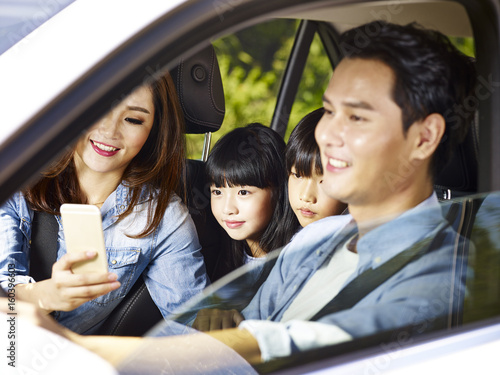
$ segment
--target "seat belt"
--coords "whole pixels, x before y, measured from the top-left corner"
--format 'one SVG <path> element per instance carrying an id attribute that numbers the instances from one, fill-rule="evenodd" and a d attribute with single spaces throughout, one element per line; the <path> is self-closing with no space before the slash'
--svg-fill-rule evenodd
<path id="1" fill-rule="evenodd" d="M 355 278 L 346 286 L 316 314 L 309 320 L 316 321 L 325 316 L 336 312 L 351 308 L 363 298 L 409 263 L 417 259 L 429 251 L 434 248 L 438 248 L 442 245 L 445 235 L 444 231 L 449 225 L 447 219 L 441 224 L 426 238 L 418 242 L 408 249 L 398 254 L 376 269 L 370 268 Z"/>
<path id="2" fill-rule="evenodd" d="M 36 281 L 40 281 L 51 278 L 52 268 L 57 259 L 57 241 L 59 226 L 57 221 L 54 215 L 44 212 L 38 211 L 34 211 L 32 226 L 30 256 L 30 269 L 29 274 Z"/>

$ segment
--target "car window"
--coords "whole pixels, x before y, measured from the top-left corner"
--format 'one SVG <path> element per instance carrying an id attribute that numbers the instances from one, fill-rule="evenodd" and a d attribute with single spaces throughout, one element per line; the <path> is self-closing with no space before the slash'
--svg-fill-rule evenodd
<path id="1" fill-rule="evenodd" d="M 318 34 L 316 33 L 312 42 L 306 64 L 299 86 L 289 119 L 289 123 L 285 135 L 286 142 L 291 132 L 296 125 L 305 115 L 322 106 L 322 97 L 325 91 L 333 69 L 329 59 L 325 52 L 324 47 Z"/>
<path id="2" fill-rule="evenodd" d="M 404 327 L 402 333 L 408 337 L 418 337 L 422 334 L 439 331 L 452 331 L 466 324 L 500 316 L 500 280 L 498 276 L 500 269 L 500 247 L 495 244 L 499 242 L 500 216 L 500 193 L 494 193 L 471 196 L 441 203 L 442 215 L 450 222 L 449 227 L 457 232 L 453 258 L 444 259 L 436 252 L 436 264 L 452 265 L 447 272 L 446 292 L 440 283 L 435 280 L 426 285 L 427 281 L 421 280 L 412 286 L 408 285 L 399 291 L 401 296 L 420 288 L 433 288 L 435 293 L 427 305 L 422 305 L 410 323 L 416 325 L 411 329 Z M 284 273 L 288 271 L 292 273 L 303 268 L 306 261 L 302 256 L 309 243 L 316 241 L 316 237 L 312 235 L 302 237 L 300 232 L 294 239 L 295 243 L 302 241 L 302 246 L 290 246 L 280 254 L 281 249 L 269 255 L 267 272 L 271 275 L 258 292 L 254 285 L 249 286 L 247 280 L 255 280 L 255 267 L 245 266 L 215 284 L 187 308 L 186 313 L 190 314 L 202 307 L 222 309 L 237 309 L 256 319 L 274 320 L 276 316 L 265 315 L 269 311 L 265 285 L 276 294 L 282 296 L 303 286 L 299 283 L 279 284 L 285 278 Z M 320 38 L 316 35 L 310 50 L 307 62 L 295 100 L 285 138 L 286 140 L 294 126 L 304 115 L 322 104 L 321 98 L 332 71 L 331 64 L 324 51 Z M 350 333 L 360 329 L 351 339 L 359 342 L 358 348 L 363 347 L 366 337 L 371 344 L 389 342 L 397 335 L 385 322 L 391 320 L 389 310 L 376 319 L 372 315 L 376 309 L 369 306 L 365 311 L 362 306 L 356 308 L 363 312 L 355 319 L 356 312 L 339 312 L 334 323 L 345 319 L 351 323 Z M 311 347 L 312 353 L 302 353 L 271 361 L 262 366 L 258 366 L 259 371 L 266 372 L 309 361 L 317 355 L 327 357 L 336 352 L 345 353 L 345 343 L 337 343 L 335 347 L 318 354 L 319 349 Z M 450 40 L 466 55 L 475 57 L 474 38 L 450 36 Z M 390 238 L 390 243 L 405 243 L 408 233 L 395 231 Z M 369 324 L 364 320 L 379 319 L 374 330 L 367 330 L 359 334 Z M 293 265 L 290 270 L 283 267 L 284 259 Z M 431 244 L 427 251 L 431 253 L 440 246 Z M 301 301 L 304 306 L 312 301 L 305 298 Z M 397 314 L 409 313 L 404 307 Z M 328 346 L 333 344 L 326 342 L 322 346 Z M 291 306 L 281 305 L 285 310 Z M 297 311 L 301 308 L 292 305 Z"/>
<path id="3" fill-rule="evenodd" d="M 212 145 L 222 136 L 236 127 L 240 127 L 252 122 L 260 122 L 267 126 L 270 125 L 282 76 L 292 47 L 298 22 L 294 20 L 277 19 L 262 23 L 223 37 L 212 42 L 216 51 L 224 88 L 226 111 L 224 121 L 220 129 L 212 135 Z M 188 157 L 192 159 L 199 159 L 203 148 L 203 135 L 187 135 Z"/>
<path id="4" fill-rule="evenodd" d="M 76 0 L 67 0 L 49 1 L 45 2 L 34 0 L 3 0 L 0 4 L 0 54 L 1 54 L 15 44 L 24 38 L 38 27 L 67 6 Z M 28 40 L 24 39 L 24 43 Z"/>
<path id="5" fill-rule="evenodd" d="M 480 204 L 471 234 L 471 239 L 474 244 L 474 248 L 469 253 L 467 273 L 467 292 L 464 305 L 464 311 L 463 322 L 468 323 L 475 322 L 500 316 L 500 202 L 500 192 L 479 196 L 475 198 Z"/>
<path id="6" fill-rule="evenodd" d="M 266 373 L 296 365 L 298 360 L 303 364 L 319 358 L 332 357 L 354 349 L 347 342 L 356 341 L 358 350 L 375 342 L 386 346 L 398 336 L 401 347 L 417 339 L 420 335 L 441 330 L 453 330 L 465 324 L 500 316 L 500 280 L 498 276 L 500 269 L 500 191 L 440 203 L 441 213 L 448 220 L 442 227 L 433 229 L 431 234 L 435 235 L 451 229 L 460 231 L 457 220 L 472 202 L 477 205 L 468 222 L 471 228 L 469 240 L 459 235 L 448 238 L 451 251 L 448 256 L 440 252 L 446 244 L 434 241 L 430 242 L 421 241 L 417 243 L 433 265 L 433 273 L 442 266 L 443 285 L 437 283 L 436 274 L 424 275 L 415 283 L 403 279 L 393 282 L 393 293 L 403 296 L 410 295 L 422 287 L 432 288 L 430 303 L 421 300 L 414 310 L 401 306 L 396 308 L 397 303 L 386 311 L 377 309 L 372 303 L 378 298 L 386 298 L 374 285 L 370 285 L 369 291 L 378 297 L 368 297 L 369 303 L 362 299 L 351 310 L 334 312 L 329 319 L 318 321 L 327 332 L 330 324 L 347 327 L 353 336 L 337 343 L 322 342 L 320 335 L 300 349 L 306 352 L 269 360 L 256 368 L 261 372 Z M 244 313 L 247 319 L 276 320 L 276 315 L 268 316 L 269 311 L 292 309 L 299 313 L 305 305 L 280 305 L 282 299 L 294 295 L 294 291 L 301 286 L 303 275 L 310 266 L 311 258 L 316 251 L 311 252 L 308 244 L 318 241 L 318 237 L 328 235 L 322 232 L 314 237 L 304 235 L 315 231 L 311 230 L 296 236 L 291 245 L 269 254 L 265 266 L 253 264 L 244 266 L 216 282 L 186 306 L 184 313 L 172 317 L 171 321 L 182 320 L 202 308 L 235 309 Z M 171 322 L 162 322 L 152 331 L 150 335 L 163 335 L 191 331 Z M 257 270 L 270 275 L 259 291 L 249 283 Z M 394 243 L 405 243 L 409 233 L 394 231 L 391 238 Z M 409 324 L 404 326 L 393 335 L 389 326 L 398 319 L 408 320 Z M 340 215 L 337 221 L 330 219 L 330 226 L 340 228 L 349 224 Z M 419 216 L 425 220 L 436 213 L 429 209 L 420 211 Z M 307 334 L 307 326 L 296 326 L 298 336 Z M 283 326 L 293 326 L 293 321 L 286 322 L 286 312 L 283 316 Z M 266 300 L 272 295 L 278 296 L 271 301 Z M 407 318 L 403 317 L 407 313 L 414 314 Z M 452 263 L 453 267 L 446 269 L 448 263 Z M 223 361 L 218 364 L 225 369 Z M 321 349 L 329 346 L 328 352 Z M 316 291 L 328 295 L 327 291 Z M 455 246 L 455 240 L 462 245 Z"/>
<path id="7" fill-rule="evenodd" d="M 441 284 L 425 284 L 428 289 L 435 289 L 436 297 L 427 305 L 420 305 L 429 318 L 414 321 L 418 324 L 415 330 L 398 332 L 383 325 L 393 317 L 391 313 L 385 314 L 379 326 L 373 331 L 363 333 L 342 343 L 324 343 L 323 349 L 312 346 L 299 353 L 272 360 L 257 369 L 261 372 L 269 372 L 345 353 L 352 353 L 364 347 L 387 353 L 387 348 L 402 347 L 431 332 L 444 335 L 475 325 L 480 325 L 490 319 L 498 319 L 500 312 L 500 191 L 467 196 L 440 203 L 443 215 L 453 212 L 448 218 L 452 227 L 460 233 L 455 243 L 463 245 L 456 250 L 451 272 L 453 276 L 446 285 L 454 290 L 447 294 L 439 294 Z M 259 24 L 213 41 L 216 50 L 223 79 L 226 99 L 226 116 L 222 128 L 214 134 L 212 145 L 223 135 L 232 129 L 257 120 L 268 125 L 271 121 L 280 83 L 293 43 L 299 20 L 277 19 Z M 244 266 L 214 284 L 201 295 L 187 304 L 182 312 L 172 317 L 172 321 L 206 307 L 243 310 L 258 293 L 258 287 L 248 285 L 248 279 L 255 280 L 255 273 L 278 272 L 273 269 L 283 251 L 279 249 L 268 256 L 266 265 Z M 307 63 L 291 113 L 286 139 L 297 122 L 307 113 L 321 105 L 321 98 L 332 71 L 331 65 L 326 56 L 320 38 L 316 35 L 310 50 Z M 294 240 L 302 241 L 303 247 L 296 247 L 287 260 L 294 264 L 293 271 L 299 271 L 303 266 L 301 250 L 317 240 L 316 236 L 299 235 Z M 164 369 L 170 366 L 156 348 L 148 353 L 141 350 L 130 357 L 127 365 L 140 362 L 141 356 L 164 361 L 159 366 Z M 23 22 L 10 29 L 10 24 L 0 30 L 0 36 L 6 36 L 9 43 L 15 40 L 14 36 L 20 28 L 29 32 L 32 24 L 22 15 Z M 189 158 L 198 159 L 201 153 L 203 135 L 188 135 Z M 473 38 L 451 37 L 452 41 L 467 55 L 475 56 L 475 42 Z M 483 73 L 483 85 L 481 93 L 488 92 L 482 100 L 489 102 L 497 84 L 491 72 Z M 248 365 L 239 363 L 229 365 L 228 356 L 223 351 L 212 356 L 236 374 L 239 364 L 251 373 Z M 388 243 L 398 243 L 406 241 L 406 233 L 395 229 L 388 239 Z M 395 1 L 394 6 L 385 9 L 391 17 L 397 17 L 402 5 Z M 275 283 L 272 288 L 279 293 L 291 293 L 296 286 L 291 284 L 281 289 Z M 173 327 L 161 324 L 150 335 L 164 334 Z M 352 324 L 362 326 L 370 317 L 370 308 L 366 313 Z M 481 113 L 481 126 L 485 126 L 491 115 L 485 111 Z M 376 367 L 365 368 L 366 373 L 379 372 L 386 368 Z M 179 359 L 186 362 L 190 360 L 188 353 L 179 353 Z M 183 325 L 179 327 L 184 334 L 192 329 Z M 482 66 L 488 66 L 485 62 L 488 58 L 483 50 Z M 477 106 L 478 98 L 472 98 L 468 104 Z M 455 309 L 452 315 L 446 311 L 451 305 Z M 265 320 L 270 317 L 259 313 L 261 319 Z M 401 296 L 407 290 L 411 292 L 411 287 L 402 290 Z M 23 4 L 29 1 L 11 2 L 17 4 Z M 257 307 L 249 312 L 257 314 Z M 459 284 L 462 277 L 465 283 Z"/>

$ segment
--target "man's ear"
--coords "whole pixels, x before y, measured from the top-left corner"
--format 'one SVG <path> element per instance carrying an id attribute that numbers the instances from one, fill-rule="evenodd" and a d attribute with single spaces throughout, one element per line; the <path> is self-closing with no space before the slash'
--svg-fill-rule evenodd
<path id="1" fill-rule="evenodd" d="M 421 160 L 430 159 L 439 145 L 445 131 L 446 123 L 442 115 L 435 113 L 431 113 L 423 120 L 414 124 L 409 128 L 416 127 L 412 130 L 416 131 L 416 137 L 412 157 L 416 160 Z"/>

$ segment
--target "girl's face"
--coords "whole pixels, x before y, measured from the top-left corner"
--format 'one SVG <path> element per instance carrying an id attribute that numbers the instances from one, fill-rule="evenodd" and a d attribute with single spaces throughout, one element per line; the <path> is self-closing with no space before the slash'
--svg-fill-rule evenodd
<path id="1" fill-rule="evenodd" d="M 293 166 L 289 178 L 288 188 L 290 204 L 299 221 L 300 225 L 304 227 L 309 224 L 322 218 L 334 215 L 341 214 L 345 208 L 345 204 L 337 200 L 330 198 L 323 190 L 321 186 L 323 181 L 323 175 L 318 175 L 315 171 L 310 179 L 299 175 Z"/>
<path id="2" fill-rule="evenodd" d="M 153 126 L 154 118 L 154 106 L 152 92 L 148 87 L 140 87 L 131 94 L 91 128 L 87 134 L 78 141 L 75 154 L 75 160 L 77 167 L 102 173 L 112 173 L 120 177 L 133 158 L 138 154 L 146 141 Z"/>
<path id="3" fill-rule="evenodd" d="M 246 240 L 251 248 L 259 242 L 261 236 L 271 219 L 274 206 L 272 202 L 272 192 L 270 188 L 262 189 L 252 186 L 237 186 L 229 187 L 226 183 L 225 187 L 218 188 L 213 185 L 211 187 L 211 206 L 214 216 L 222 227 L 223 227 L 232 239 L 239 240 Z"/>

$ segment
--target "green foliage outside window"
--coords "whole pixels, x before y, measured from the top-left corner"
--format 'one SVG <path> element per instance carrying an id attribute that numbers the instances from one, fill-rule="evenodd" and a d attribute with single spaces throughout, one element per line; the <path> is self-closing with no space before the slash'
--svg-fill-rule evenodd
<path id="1" fill-rule="evenodd" d="M 221 128 L 212 134 L 212 146 L 221 136 L 235 128 L 243 126 L 251 122 L 260 122 L 268 126 L 270 125 L 283 72 L 292 47 L 297 26 L 297 21 L 281 19 L 261 24 L 217 40 L 213 42 L 217 55 L 224 87 L 226 111 L 224 121 Z M 188 157 L 196 159 L 200 159 L 204 135 L 187 135 Z"/>
<path id="2" fill-rule="evenodd" d="M 225 92 L 226 115 L 221 129 L 212 134 L 212 146 L 221 136 L 235 128 L 243 126 L 251 122 L 260 122 L 269 127 L 271 121 L 282 76 L 293 45 L 298 22 L 294 20 L 279 19 L 255 26 L 217 40 L 213 42 L 217 55 Z M 327 86 L 332 70 L 329 60 L 325 54 L 319 37 L 316 35 L 310 49 L 308 58 L 291 113 L 285 139 L 287 141 L 290 133 L 303 116 L 322 105 L 322 96 Z M 188 158 L 199 159 L 202 151 L 204 135 L 187 135 Z M 474 57 L 474 44 L 472 38 L 449 38 L 463 53 Z"/>

